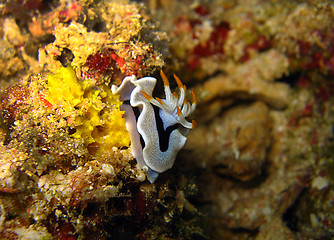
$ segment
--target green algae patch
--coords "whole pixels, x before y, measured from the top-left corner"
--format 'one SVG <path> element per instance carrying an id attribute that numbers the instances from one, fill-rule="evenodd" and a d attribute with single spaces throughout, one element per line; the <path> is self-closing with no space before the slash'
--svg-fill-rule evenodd
<path id="1" fill-rule="evenodd" d="M 51 74 L 47 76 L 45 99 L 57 114 L 62 115 L 66 120 L 70 129 L 71 137 L 78 139 L 82 139 L 85 145 L 95 154 L 103 153 L 112 147 L 128 147 L 130 144 L 130 140 L 123 117 L 123 113 L 120 109 L 121 102 L 118 95 L 112 94 L 109 88 L 105 85 L 96 85 L 94 80 L 90 79 L 86 79 L 82 81 L 78 80 L 73 67 L 69 66 L 60 68 L 55 74 Z"/>

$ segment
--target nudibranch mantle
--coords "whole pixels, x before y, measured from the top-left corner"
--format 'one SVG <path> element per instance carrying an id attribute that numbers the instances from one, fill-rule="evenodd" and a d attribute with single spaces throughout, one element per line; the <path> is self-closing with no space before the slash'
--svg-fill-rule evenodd
<path id="1" fill-rule="evenodd" d="M 195 120 L 191 123 L 186 120 L 186 117 L 193 113 L 196 107 L 196 97 L 192 91 L 193 99 L 193 104 L 188 103 L 185 97 L 185 87 L 177 76 L 174 76 L 180 90 L 179 96 L 175 93 L 173 94 L 170 89 L 168 79 L 161 70 L 161 76 L 164 82 L 165 95 L 166 99 L 155 98 L 151 97 L 157 81 L 154 77 L 146 77 L 138 79 L 133 75 L 124 78 L 121 84 L 118 88 L 114 84 L 112 87 L 112 93 L 120 95 L 120 100 L 124 102 L 121 106 L 121 110 L 125 112 L 124 117 L 126 122 L 126 126 L 130 136 L 132 153 L 140 167 L 147 170 L 147 178 L 152 183 L 156 180 L 159 174 L 171 168 L 175 161 L 176 155 L 185 145 L 189 131 L 196 126 Z"/>

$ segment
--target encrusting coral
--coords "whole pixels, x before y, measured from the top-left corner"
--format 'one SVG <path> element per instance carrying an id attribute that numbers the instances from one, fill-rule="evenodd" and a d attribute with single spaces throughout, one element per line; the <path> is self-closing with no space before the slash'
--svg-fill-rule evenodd
<path id="1" fill-rule="evenodd" d="M 152 73 L 157 68 L 163 66 L 163 56 L 158 52 L 154 46 L 155 42 L 159 44 L 159 48 L 163 49 L 163 35 L 157 31 L 149 32 L 155 27 L 139 12 L 142 10 L 140 5 L 126 1 L 100 1 L 96 4 L 89 1 L 72 3 L 85 8 L 85 11 L 78 11 L 78 15 L 83 15 L 86 20 L 84 24 L 72 20 L 70 24 L 61 22 L 55 26 L 53 33 L 56 40 L 45 47 L 39 50 L 39 62 L 44 68 L 54 72 L 61 66 L 61 62 L 57 60 L 66 58 L 66 54 L 70 53 L 71 63 L 74 67 L 79 77 L 82 74 L 98 79 L 98 82 L 105 82 L 109 83 L 112 77 L 114 81 L 120 82 L 124 77 L 134 74 L 139 77 L 145 76 Z M 53 14 L 49 20 L 56 18 Z M 157 37 L 160 41 L 153 40 Z"/>

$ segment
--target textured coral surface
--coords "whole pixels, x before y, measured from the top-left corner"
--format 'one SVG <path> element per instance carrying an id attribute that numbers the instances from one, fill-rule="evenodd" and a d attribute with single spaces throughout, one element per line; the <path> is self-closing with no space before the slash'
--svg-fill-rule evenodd
<path id="1" fill-rule="evenodd" d="M 10 0 L 1 2 L 0 53 L 0 239 L 229 239 L 334 239 L 334 138 L 333 134 L 334 112 L 334 6 L 331 1 L 229 0 L 163 0 L 95 0 L 73 1 Z M 188 142 L 177 158 L 173 168 L 164 173 L 151 185 L 146 179 L 145 172 L 139 168 L 131 152 L 131 145 L 120 106 L 119 96 L 111 93 L 111 85 L 120 85 L 123 78 L 130 75 L 158 77 L 158 73 L 163 67 L 168 76 L 176 73 L 190 89 L 196 93 L 199 104 L 193 117 L 198 124 L 188 137 Z M 153 95 L 162 97 L 162 86 L 158 85 Z"/>

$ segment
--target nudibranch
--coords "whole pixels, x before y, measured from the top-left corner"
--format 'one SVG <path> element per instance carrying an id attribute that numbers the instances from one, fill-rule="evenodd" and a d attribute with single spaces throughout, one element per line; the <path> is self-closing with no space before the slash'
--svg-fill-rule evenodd
<path id="1" fill-rule="evenodd" d="M 120 109 L 125 112 L 124 115 L 126 126 L 130 136 L 131 142 L 131 151 L 139 166 L 146 171 L 147 179 L 152 183 L 156 180 L 159 174 L 171 168 L 175 161 L 177 154 L 185 145 L 189 131 L 195 127 L 196 123 L 194 120 L 190 122 L 186 120 L 186 117 L 193 113 L 196 107 L 196 97 L 193 91 L 191 91 L 193 99 L 192 103 L 188 102 L 185 97 L 185 92 L 186 88 L 178 77 L 174 75 L 176 81 L 179 89 L 179 96 L 176 92 L 172 93 L 170 89 L 169 82 L 165 74 L 161 70 L 160 74 L 164 83 L 165 99 L 155 98 L 152 95 L 157 79 L 152 77 L 146 77 L 138 79 L 133 75 L 124 78 L 121 84 L 118 88 L 112 85 L 112 93 L 120 95 L 120 99 L 123 103 Z"/>

